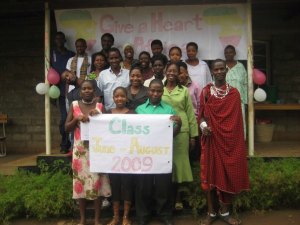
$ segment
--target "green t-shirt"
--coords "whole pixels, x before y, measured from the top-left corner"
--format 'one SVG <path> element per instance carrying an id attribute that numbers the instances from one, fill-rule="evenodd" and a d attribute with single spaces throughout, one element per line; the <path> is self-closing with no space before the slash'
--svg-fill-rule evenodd
<path id="1" fill-rule="evenodd" d="M 137 114 L 167 114 L 176 115 L 176 113 L 172 106 L 162 101 L 157 105 L 152 105 L 148 99 L 145 103 L 137 107 L 136 110 L 135 110 Z"/>

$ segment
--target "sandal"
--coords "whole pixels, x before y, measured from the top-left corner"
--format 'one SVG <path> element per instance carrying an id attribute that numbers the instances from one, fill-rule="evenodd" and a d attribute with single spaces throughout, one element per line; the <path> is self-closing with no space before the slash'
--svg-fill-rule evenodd
<path id="1" fill-rule="evenodd" d="M 207 213 L 207 215 L 204 219 L 200 221 L 200 225 L 209 225 L 213 223 L 215 220 L 216 222 L 217 217 L 216 213 L 212 214 L 213 213 Z"/>
<path id="2" fill-rule="evenodd" d="M 124 216 L 123 218 L 122 225 L 131 225 L 131 222 L 127 216 Z"/>
<path id="3" fill-rule="evenodd" d="M 177 202 L 175 205 L 175 209 L 179 211 L 182 210 L 183 210 L 183 206 L 182 202 Z"/>
<path id="4" fill-rule="evenodd" d="M 241 220 L 236 218 L 232 217 L 229 212 L 223 213 L 219 212 L 219 218 L 225 222 L 230 225 L 239 225 L 241 224 Z"/>

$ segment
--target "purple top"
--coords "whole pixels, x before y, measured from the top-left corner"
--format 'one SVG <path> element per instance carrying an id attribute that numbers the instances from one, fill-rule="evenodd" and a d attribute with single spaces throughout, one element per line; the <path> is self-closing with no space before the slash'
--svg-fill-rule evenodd
<path id="1" fill-rule="evenodd" d="M 186 86 L 188 89 L 189 93 L 191 97 L 194 110 L 194 112 L 197 119 L 200 107 L 200 96 L 202 89 L 194 82 L 189 78 L 188 82 L 187 82 Z"/>

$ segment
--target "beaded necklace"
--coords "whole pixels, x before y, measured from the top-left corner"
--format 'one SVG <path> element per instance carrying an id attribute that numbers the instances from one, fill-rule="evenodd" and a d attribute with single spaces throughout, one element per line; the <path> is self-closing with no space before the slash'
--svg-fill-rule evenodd
<path id="1" fill-rule="evenodd" d="M 90 102 L 88 102 L 82 99 L 82 101 L 81 99 L 82 103 L 86 105 L 90 105 L 94 103 L 94 99 Z"/>
<path id="2" fill-rule="evenodd" d="M 227 96 L 229 92 L 231 87 L 230 87 L 228 83 L 226 83 L 226 89 L 224 90 L 215 86 L 215 84 L 213 84 L 210 88 L 211 94 L 215 96 L 216 98 L 221 99 L 222 99 Z"/>

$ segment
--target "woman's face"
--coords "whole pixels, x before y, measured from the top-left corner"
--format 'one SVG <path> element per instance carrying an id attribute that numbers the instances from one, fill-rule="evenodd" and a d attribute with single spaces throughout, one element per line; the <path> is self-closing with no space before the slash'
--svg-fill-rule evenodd
<path id="1" fill-rule="evenodd" d="M 141 69 L 133 69 L 132 71 L 131 69 L 130 76 L 130 82 L 132 86 L 137 87 L 142 86 L 143 82 L 143 79 L 142 74 L 140 70 Z"/>
<path id="2" fill-rule="evenodd" d="M 235 50 L 232 48 L 228 48 L 224 50 L 224 54 L 226 61 L 230 61 L 234 60 L 234 58 L 236 54 Z"/>
<path id="3" fill-rule="evenodd" d="M 150 65 L 150 59 L 148 55 L 146 54 L 142 54 L 141 56 L 140 54 L 139 60 L 142 68 L 148 68 Z"/>
<path id="4" fill-rule="evenodd" d="M 188 59 L 193 60 L 193 59 L 197 59 L 197 54 L 198 52 L 195 46 L 189 45 L 191 46 L 188 46 L 186 50 L 187 50 L 187 55 Z"/>
<path id="5" fill-rule="evenodd" d="M 134 56 L 134 51 L 132 47 L 131 46 L 127 46 L 126 48 L 125 46 L 124 53 L 125 58 L 133 58 Z"/>
<path id="6" fill-rule="evenodd" d="M 114 94 L 113 97 L 113 99 L 115 103 L 117 108 L 121 108 L 125 107 L 127 100 L 127 96 L 123 89 L 117 89 Z"/>
<path id="7" fill-rule="evenodd" d="M 81 91 L 80 96 L 81 94 L 82 99 L 89 102 L 92 101 L 95 96 L 94 88 L 91 82 L 83 82 L 81 86 Z"/>
<path id="8" fill-rule="evenodd" d="M 180 51 L 178 50 L 180 49 L 175 48 L 171 50 L 169 54 L 170 61 L 172 62 L 176 62 L 180 61 L 182 56 Z"/>
<path id="9" fill-rule="evenodd" d="M 175 64 L 171 64 L 173 65 L 168 66 L 166 72 L 166 77 L 169 83 L 170 82 L 177 82 L 179 73 L 178 68 Z"/>
<path id="10" fill-rule="evenodd" d="M 95 58 L 94 63 L 94 67 L 97 69 L 103 69 L 107 64 L 107 63 L 104 57 L 100 55 L 97 55 Z"/>
<path id="11" fill-rule="evenodd" d="M 180 84 L 185 85 L 187 82 L 188 78 L 188 74 L 187 70 L 183 67 L 180 67 L 180 71 L 178 76 L 178 80 Z"/>

